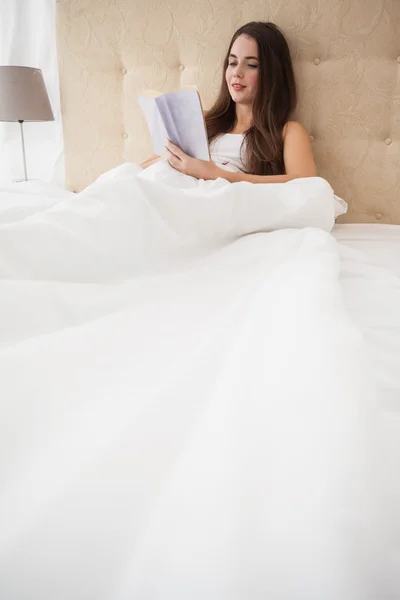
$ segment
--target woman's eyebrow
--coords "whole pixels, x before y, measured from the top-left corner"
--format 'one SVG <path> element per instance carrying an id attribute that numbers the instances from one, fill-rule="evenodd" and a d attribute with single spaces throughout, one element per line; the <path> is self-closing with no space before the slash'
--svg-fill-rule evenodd
<path id="1" fill-rule="evenodd" d="M 247 59 L 251 59 L 258 60 L 258 58 L 254 56 L 247 56 L 243 58 Z M 237 56 L 232 53 L 229 56 L 237 59 Z"/>

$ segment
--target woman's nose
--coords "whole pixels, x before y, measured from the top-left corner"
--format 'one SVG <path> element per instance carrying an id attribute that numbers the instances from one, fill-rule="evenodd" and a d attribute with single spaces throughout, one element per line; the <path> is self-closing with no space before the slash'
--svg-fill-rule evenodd
<path id="1" fill-rule="evenodd" d="M 238 77 L 243 77 L 243 67 L 241 65 L 237 64 L 234 68 L 234 75 Z"/>

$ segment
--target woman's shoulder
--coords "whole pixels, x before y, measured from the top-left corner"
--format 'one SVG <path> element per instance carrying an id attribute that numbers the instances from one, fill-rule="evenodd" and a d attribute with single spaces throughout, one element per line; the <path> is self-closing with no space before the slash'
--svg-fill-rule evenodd
<path id="1" fill-rule="evenodd" d="M 303 138 L 307 137 L 309 140 L 310 135 L 306 128 L 299 122 L 295 121 L 288 121 L 285 125 L 283 129 L 283 141 L 285 141 L 288 137 L 293 138 Z"/>

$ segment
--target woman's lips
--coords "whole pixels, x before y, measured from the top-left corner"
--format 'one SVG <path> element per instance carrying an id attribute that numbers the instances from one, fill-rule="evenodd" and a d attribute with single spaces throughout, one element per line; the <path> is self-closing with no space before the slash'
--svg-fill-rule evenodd
<path id="1" fill-rule="evenodd" d="M 232 84 L 233 89 L 236 91 L 240 91 L 244 89 L 245 89 L 246 86 L 240 85 L 242 84 L 238 84 L 234 83 L 236 84 Z"/>

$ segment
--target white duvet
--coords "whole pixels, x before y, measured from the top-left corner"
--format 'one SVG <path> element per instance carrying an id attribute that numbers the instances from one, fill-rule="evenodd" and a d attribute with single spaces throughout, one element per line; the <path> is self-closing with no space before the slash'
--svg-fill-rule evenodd
<path id="1" fill-rule="evenodd" d="M 175 172 L 163 161 L 145 171 L 128 164 L 107 174 L 77 196 L 45 186 L 19 186 L 0 192 L 0 598 L 6 600 L 390 600 L 400 597 L 400 495 L 398 486 L 400 413 L 400 281 L 389 272 L 374 266 L 361 254 L 339 245 L 329 233 L 341 208 L 328 183 L 319 177 L 272 185 L 230 184 L 223 180 L 201 183 Z"/>

